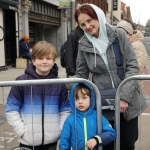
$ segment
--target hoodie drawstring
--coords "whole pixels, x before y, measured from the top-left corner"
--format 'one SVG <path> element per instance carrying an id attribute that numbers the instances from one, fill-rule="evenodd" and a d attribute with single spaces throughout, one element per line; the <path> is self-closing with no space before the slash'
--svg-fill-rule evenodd
<path id="1" fill-rule="evenodd" d="M 95 68 L 96 66 L 96 52 L 95 47 L 93 43 L 93 35 L 92 37 L 92 43 L 94 48 L 95 60 Z"/>

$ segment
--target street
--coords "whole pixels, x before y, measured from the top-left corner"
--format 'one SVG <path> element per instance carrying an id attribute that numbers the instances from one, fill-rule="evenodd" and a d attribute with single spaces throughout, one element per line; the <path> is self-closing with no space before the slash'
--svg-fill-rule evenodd
<path id="1" fill-rule="evenodd" d="M 146 49 L 149 56 L 150 56 L 150 37 L 145 37 L 145 39 L 143 43 Z"/>

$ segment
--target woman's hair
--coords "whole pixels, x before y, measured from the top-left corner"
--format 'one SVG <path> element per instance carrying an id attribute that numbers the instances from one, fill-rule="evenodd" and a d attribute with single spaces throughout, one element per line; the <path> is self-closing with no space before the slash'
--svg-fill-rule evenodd
<path id="1" fill-rule="evenodd" d="M 90 97 L 90 90 L 84 85 L 79 85 L 75 90 L 75 95 L 74 96 L 76 100 L 78 97 L 79 92 L 80 92 L 84 95 L 86 95 Z"/>
<path id="2" fill-rule="evenodd" d="M 86 4 L 82 4 L 75 12 L 74 16 L 77 23 L 78 21 L 78 16 L 82 13 L 89 15 L 92 19 L 94 19 L 98 20 L 98 19 L 97 15 L 95 11 L 90 5 Z"/>
<path id="3" fill-rule="evenodd" d="M 37 58 L 46 56 L 51 55 L 52 55 L 52 59 L 55 60 L 57 55 L 57 53 L 55 47 L 51 44 L 45 41 L 39 41 L 32 49 L 32 59 L 35 60 Z"/>
<path id="4" fill-rule="evenodd" d="M 78 22 L 76 22 L 75 25 L 74 29 L 77 29 L 79 26 Z"/>

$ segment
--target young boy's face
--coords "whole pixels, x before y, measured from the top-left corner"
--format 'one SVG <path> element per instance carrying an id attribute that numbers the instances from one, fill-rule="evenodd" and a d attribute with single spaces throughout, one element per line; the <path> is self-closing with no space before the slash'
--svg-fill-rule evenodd
<path id="1" fill-rule="evenodd" d="M 32 60 L 33 63 L 36 68 L 36 72 L 40 75 L 45 76 L 47 76 L 52 68 L 55 62 L 55 60 L 53 60 L 51 53 L 50 55 L 42 57 L 35 58 L 35 60 Z"/>
<path id="2" fill-rule="evenodd" d="M 83 92 L 82 94 L 82 92 L 80 91 L 78 92 L 78 96 L 79 97 L 75 98 L 75 105 L 78 110 L 82 112 L 86 112 L 88 109 L 90 105 L 90 97 L 88 95 L 84 94 L 83 93 L 85 93 L 84 89 Z"/>

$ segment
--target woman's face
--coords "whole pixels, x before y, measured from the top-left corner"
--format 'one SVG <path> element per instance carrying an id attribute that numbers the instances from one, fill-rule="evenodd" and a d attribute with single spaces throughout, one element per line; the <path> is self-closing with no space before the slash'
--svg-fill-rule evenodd
<path id="1" fill-rule="evenodd" d="M 78 17 L 78 21 L 81 28 L 87 33 L 96 37 L 96 39 L 99 35 L 99 24 L 98 20 L 92 18 L 88 15 L 84 13 L 81 13 Z"/>

